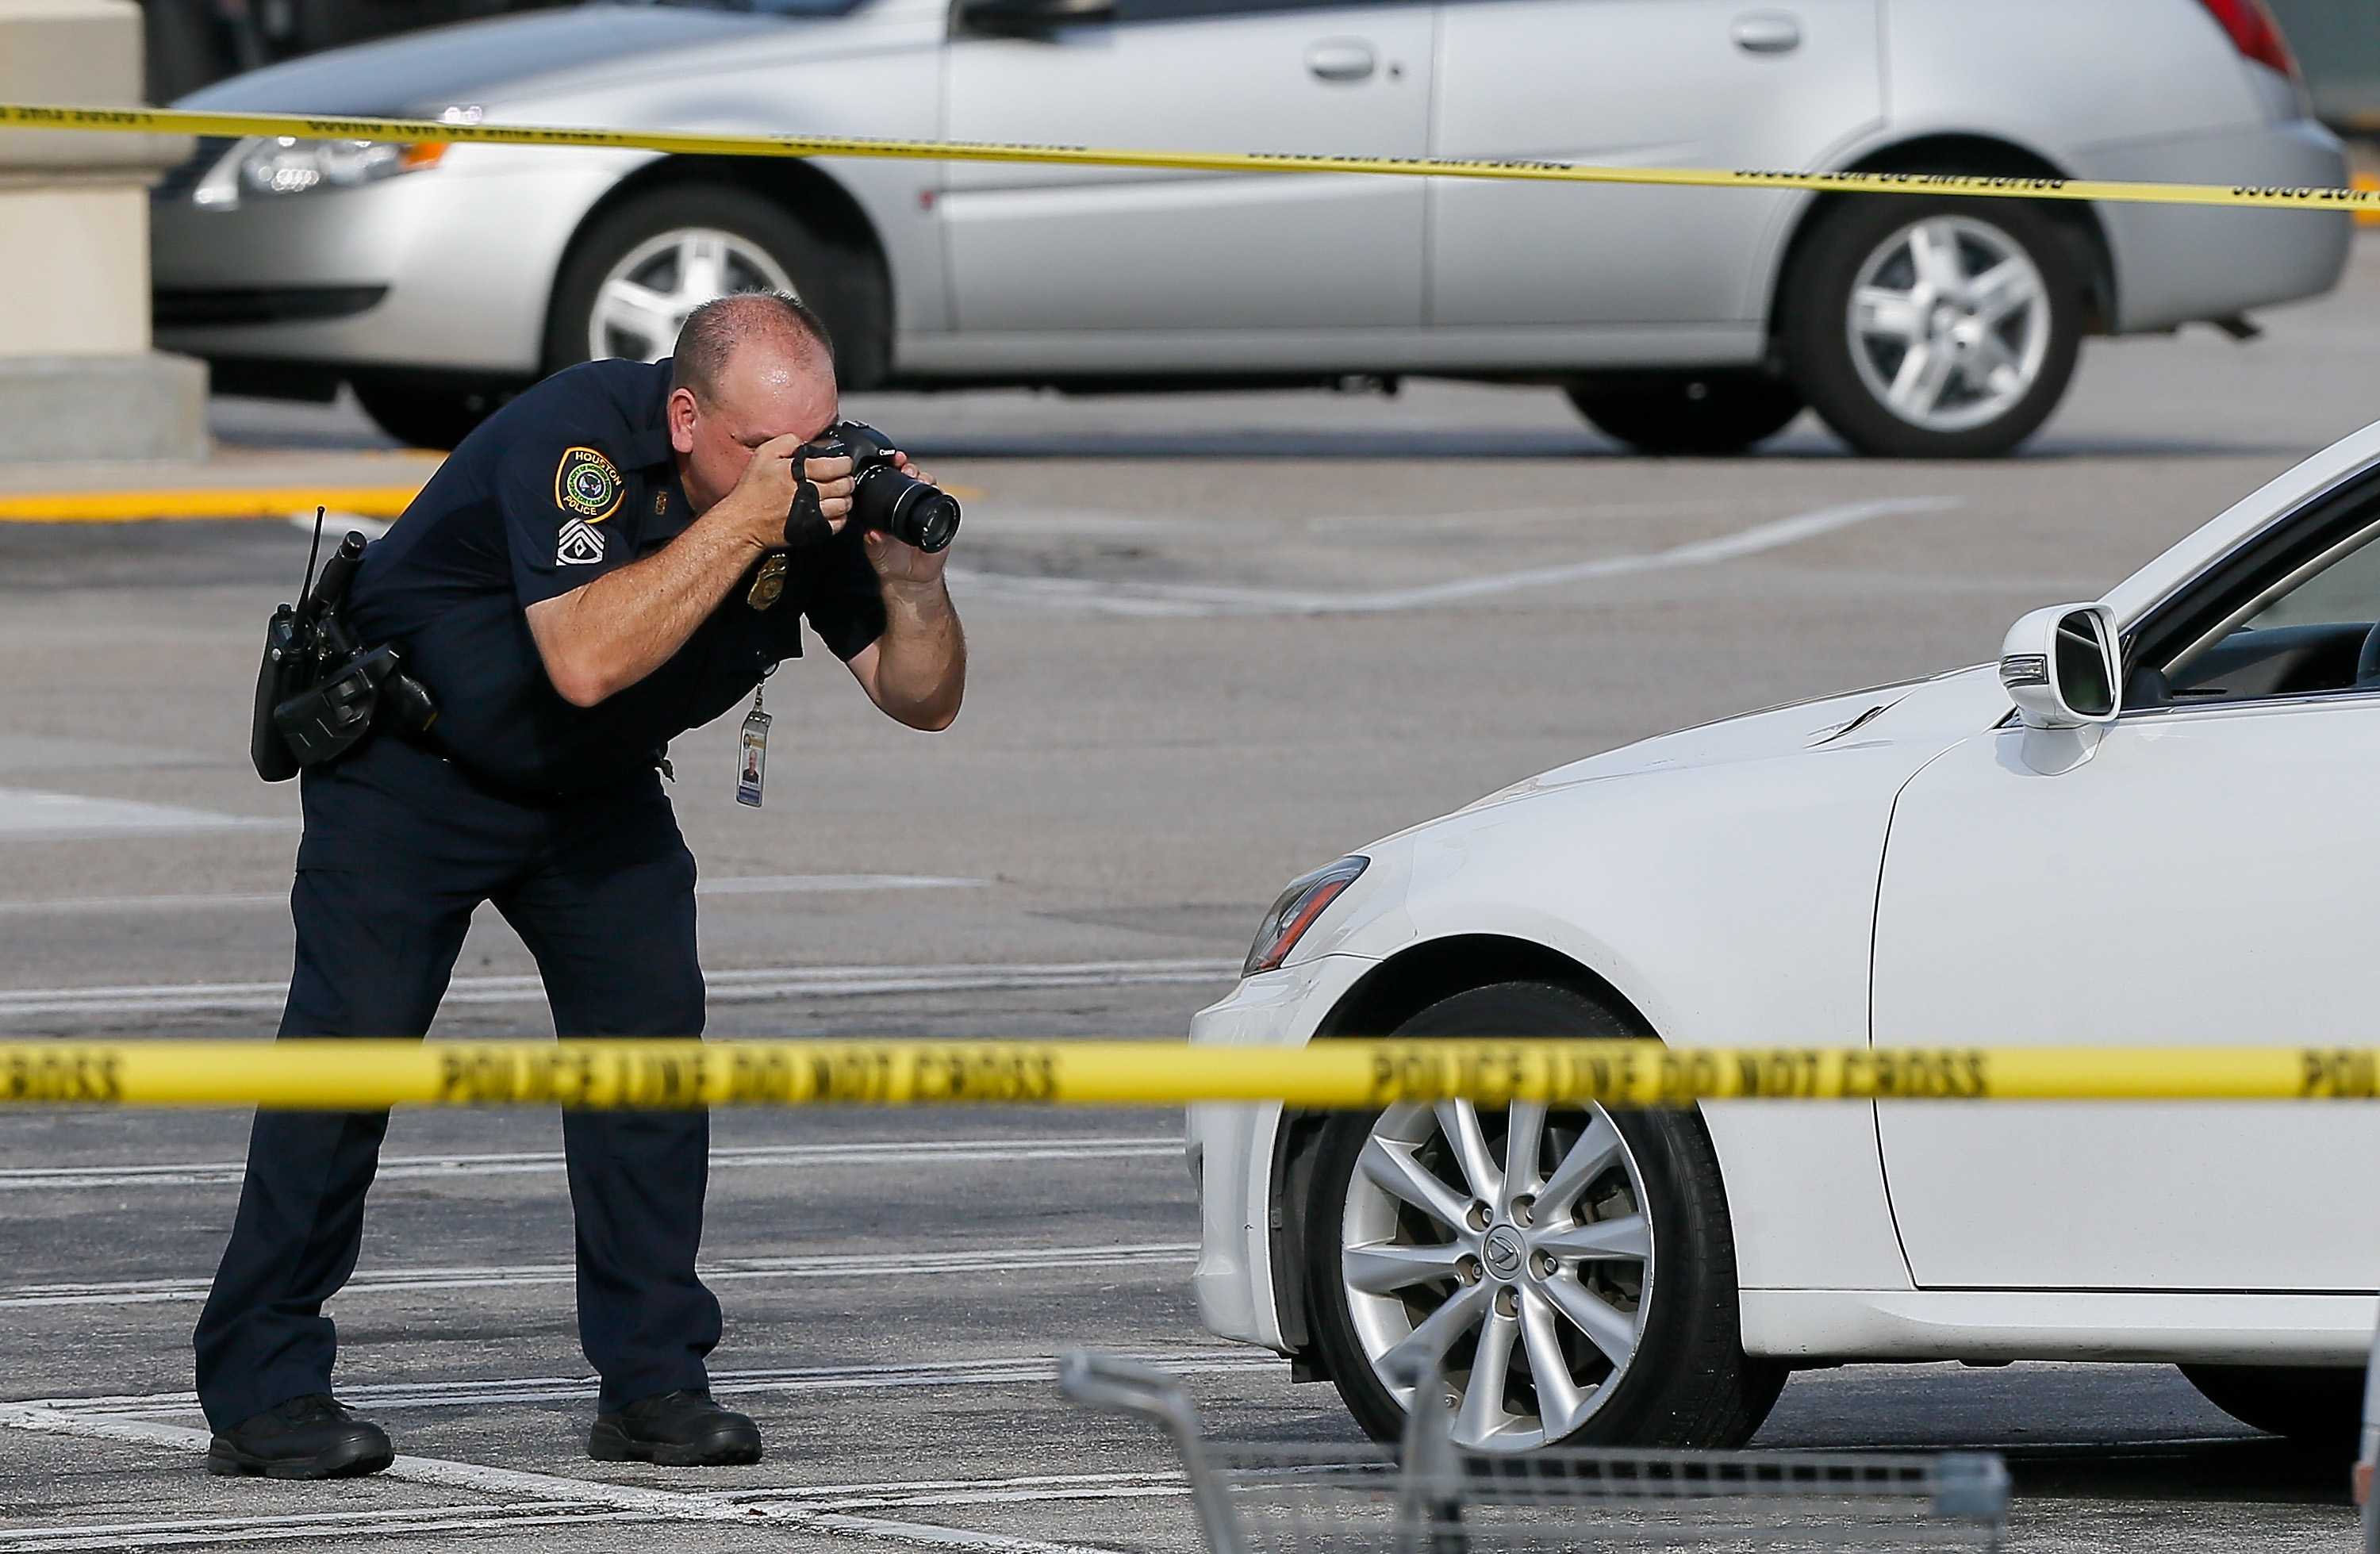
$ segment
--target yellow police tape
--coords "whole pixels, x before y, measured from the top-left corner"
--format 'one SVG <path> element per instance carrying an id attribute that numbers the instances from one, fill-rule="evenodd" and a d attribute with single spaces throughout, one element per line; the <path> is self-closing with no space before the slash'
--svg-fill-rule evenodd
<path id="1" fill-rule="evenodd" d="M 1139 1041 L 856 1042 L 852 1041 L 612 1040 L 482 1043 L 395 1040 L 34 1042 L 0 1045 L 0 1104 L 260 1105 L 284 1109 L 377 1110 L 395 1105 L 558 1104 L 579 1109 L 940 1103 L 1146 1104 L 1274 1099 L 1309 1108 L 1360 1108 L 1461 1097 L 1495 1104 L 1524 1098 L 1559 1105 L 1674 1108 L 1706 1099 L 2371 1099 L 2380 1095 L 2380 1049 L 1670 1049 L 1654 1040 L 1328 1040 L 1295 1049 L 1220 1047 Z"/>
<path id="2" fill-rule="evenodd" d="M 1605 166 L 1539 161 L 1360 157 L 1286 153 L 1135 151 L 1069 146 L 830 137 L 721 134 L 261 114 L 0 104 L 0 127 L 421 142 L 473 142 L 647 150 L 679 154 L 795 157 L 845 157 L 1066 164 L 1213 172 L 1343 173 L 1611 184 L 1812 189 L 1830 192 L 1928 194 L 2289 209 L 2380 209 L 2380 188 L 2194 185 L 1949 174 L 1776 171 Z"/>

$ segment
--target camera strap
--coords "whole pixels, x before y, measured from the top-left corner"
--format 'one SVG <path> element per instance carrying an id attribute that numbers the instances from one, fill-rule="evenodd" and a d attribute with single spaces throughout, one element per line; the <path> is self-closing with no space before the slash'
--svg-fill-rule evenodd
<path id="1" fill-rule="evenodd" d="M 738 778 L 735 795 L 738 804 L 759 808 L 762 804 L 768 735 L 772 719 L 763 709 L 763 686 L 756 686 L 752 707 L 742 725 L 738 759 Z"/>
<path id="2" fill-rule="evenodd" d="M 807 479 L 798 479 L 784 528 L 784 542 L 789 549 L 804 549 L 821 544 L 833 538 L 835 530 L 823 512 L 818 485 Z"/>

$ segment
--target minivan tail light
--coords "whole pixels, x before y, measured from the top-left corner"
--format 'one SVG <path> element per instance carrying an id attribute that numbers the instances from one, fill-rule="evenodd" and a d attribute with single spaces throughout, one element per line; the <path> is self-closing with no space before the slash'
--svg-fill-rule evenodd
<path id="1" fill-rule="evenodd" d="M 2199 0 L 2243 57 L 2259 63 L 2294 79 L 2299 73 L 2282 30 L 2262 0 Z"/>

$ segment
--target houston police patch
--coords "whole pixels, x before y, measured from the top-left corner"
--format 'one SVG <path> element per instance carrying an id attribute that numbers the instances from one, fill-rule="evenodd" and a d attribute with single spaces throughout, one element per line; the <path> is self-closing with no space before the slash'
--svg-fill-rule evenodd
<path id="1" fill-rule="evenodd" d="M 605 455 L 590 447 L 574 446 L 564 452 L 555 477 L 555 504 L 589 523 L 600 523 L 618 508 L 624 495 L 624 482 L 618 470 Z"/>

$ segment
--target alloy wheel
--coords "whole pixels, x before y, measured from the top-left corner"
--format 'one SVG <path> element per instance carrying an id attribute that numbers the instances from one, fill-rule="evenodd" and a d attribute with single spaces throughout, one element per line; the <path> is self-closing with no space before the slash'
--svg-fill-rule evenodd
<path id="1" fill-rule="evenodd" d="M 588 349 L 591 359 L 620 358 L 655 362 L 670 355 L 687 315 L 700 304 L 732 294 L 759 290 L 795 291 L 790 276 L 771 255 L 750 240 L 726 230 L 689 228 L 664 232 L 637 245 L 613 266 L 600 284 L 589 320 Z"/>
<path id="2" fill-rule="evenodd" d="M 1876 248 L 1856 273 L 1847 319 L 1851 353 L 1862 382 L 1876 400 L 1905 422 L 1934 431 L 1958 431 L 1985 425 L 2007 413 L 2026 396 L 2041 375 L 2051 335 L 2051 300 L 2043 274 L 2022 246 L 1999 228 L 1972 217 L 1945 214 L 1926 217 L 1900 229 Z"/>
<path id="3" fill-rule="evenodd" d="M 1485 1115 L 1467 1100 L 1391 1107 L 1371 1127 L 1348 1185 L 1342 1232 L 1342 1273 L 1355 1339 L 1384 1385 L 1409 1408 L 1412 1390 L 1397 1379 L 1406 1360 L 1441 1353 L 1460 1445 L 1486 1451 L 1523 1451 L 1563 1440 L 1600 1408 L 1636 1352 L 1654 1280 L 1655 1246 L 1643 1181 L 1627 1143 L 1603 1111 L 1551 1112 L 1527 1100 Z"/>

